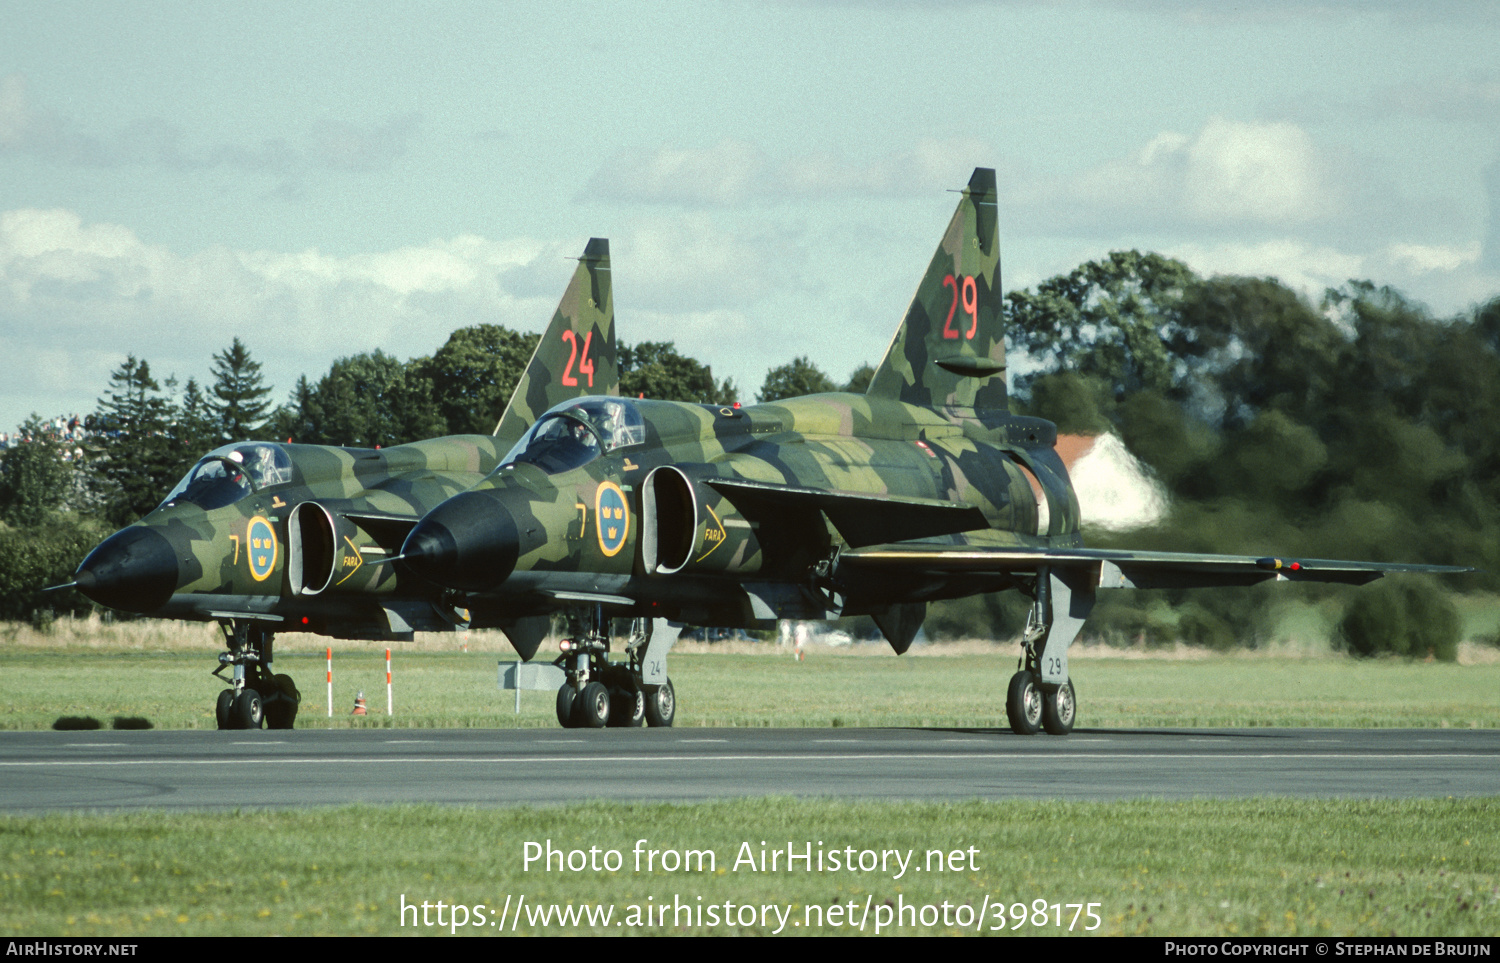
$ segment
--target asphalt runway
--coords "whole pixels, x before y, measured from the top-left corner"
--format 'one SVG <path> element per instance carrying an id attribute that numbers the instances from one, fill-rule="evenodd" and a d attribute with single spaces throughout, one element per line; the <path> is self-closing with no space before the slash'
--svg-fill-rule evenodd
<path id="1" fill-rule="evenodd" d="M 888 800 L 1047 798 L 1083 800 L 1257 796 L 1422 797 L 1500 795 L 1500 730 L 1079 730 L 1067 737 L 1019 737 L 1001 730 L 877 729 L 683 729 L 660 730 L 323 730 L 212 732 L 166 731 L 33 732 L 0 733 L 0 811 L 27 812 L 85 809 L 283 807 L 350 803 L 557 804 L 586 800 L 691 801 L 752 795 L 832 796 Z"/>

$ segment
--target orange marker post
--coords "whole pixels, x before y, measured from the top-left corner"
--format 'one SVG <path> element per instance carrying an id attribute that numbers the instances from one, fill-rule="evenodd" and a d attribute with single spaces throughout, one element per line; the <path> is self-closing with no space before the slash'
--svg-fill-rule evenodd
<path id="1" fill-rule="evenodd" d="M 331 680 L 331 646 L 327 648 L 327 694 L 328 716 L 331 720 L 333 712 L 332 685 Z"/>
<path id="2" fill-rule="evenodd" d="M 388 717 L 393 715 L 393 702 L 390 649 L 386 648 L 386 676 L 388 695 Z"/>

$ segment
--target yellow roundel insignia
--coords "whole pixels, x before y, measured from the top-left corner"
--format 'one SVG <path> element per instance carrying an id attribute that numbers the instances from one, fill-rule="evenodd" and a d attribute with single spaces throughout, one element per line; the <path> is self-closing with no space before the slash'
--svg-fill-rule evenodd
<path id="1" fill-rule="evenodd" d="M 258 581 L 262 581 L 269 577 L 274 569 L 278 550 L 277 541 L 272 525 L 265 517 L 255 516 L 249 522 L 247 529 L 246 542 L 248 549 L 247 557 L 251 576 Z"/>
<path id="2" fill-rule="evenodd" d="M 600 484 L 596 492 L 596 529 L 601 550 L 605 556 L 613 556 L 621 550 L 625 543 L 628 532 L 629 514 L 624 494 L 618 485 L 606 480 Z"/>

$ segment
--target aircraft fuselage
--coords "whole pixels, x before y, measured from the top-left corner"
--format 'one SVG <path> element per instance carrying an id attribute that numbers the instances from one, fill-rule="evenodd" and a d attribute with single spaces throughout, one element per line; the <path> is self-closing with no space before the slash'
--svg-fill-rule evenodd
<path id="1" fill-rule="evenodd" d="M 841 586 L 833 574 L 842 547 L 919 540 L 945 545 L 1078 547 L 1078 505 L 1054 445 L 1056 428 L 1048 421 L 974 409 L 937 411 L 877 397 L 838 392 L 740 408 L 617 399 L 640 428 L 617 447 L 600 438 L 597 456 L 574 468 L 548 451 L 528 460 L 541 441 L 523 438 L 509 461 L 481 484 L 428 516 L 422 528 L 445 527 L 457 554 L 436 572 L 415 531 L 403 551 L 420 573 L 474 594 L 473 607 L 542 613 L 569 602 L 601 601 L 618 612 L 720 626 L 764 626 L 779 618 L 821 619 L 863 613 L 873 607 L 967 594 L 949 578 L 935 586 L 904 578 L 900 584 Z"/>
<path id="2" fill-rule="evenodd" d="M 498 463 L 497 443 L 490 436 L 449 436 L 381 450 L 256 442 L 235 443 L 207 455 L 160 507 L 101 543 L 79 567 L 80 589 L 98 602 L 120 610 L 169 618 L 212 620 L 254 617 L 275 623 L 277 631 L 315 631 L 339 637 L 388 637 L 417 629 L 451 627 L 433 607 L 442 593 L 428 584 L 399 574 L 393 566 L 370 564 L 397 551 L 408 530 L 427 510 L 480 481 Z M 233 458 L 254 459 L 263 452 L 279 466 L 260 479 Z"/>

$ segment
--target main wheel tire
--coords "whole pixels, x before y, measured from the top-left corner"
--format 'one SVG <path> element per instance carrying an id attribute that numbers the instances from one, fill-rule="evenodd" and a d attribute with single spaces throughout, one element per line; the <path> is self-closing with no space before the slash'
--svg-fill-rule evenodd
<path id="1" fill-rule="evenodd" d="M 234 699 L 231 714 L 235 729 L 261 729 L 264 722 L 264 707 L 260 694 L 247 686 Z"/>
<path id="2" fill-rule="evenodd" d="M 675 692 L 669 677 L 664 683 L 646 694 L 644 712 L 646 723 L 652 727 L 671 727 L 675 716 Z"/>
<path id="3" fill-rule="evenodd" d="M 1063 685 L 1043 694 L 1042 707 L 1042 724 L 1047 733 L 1053 735 L 1066 735 L 1072 731 L 1076 716 L 1076 694 L 1071 679 Z"/>
<path id="4" fill-rule="evenodd" d="M 218 730 L 227 730 L 234 727 L 232 712 L 232 708 L 234 701 L 234 693 L 232 689 L 223 689 L 217 699 L 215 713 Z"/>
<path id="5" fill-rule="evenodd" d="M 272 697 L 263 701 L 267 727 L 271 729 L 293 729 L 300 702 L 300 693 L 289 676 L 284 674 L 277 674 L 273 679 L 276 689 Z"/>
<path id="6" fill-rule="evenodd" d="M 1009 683 L 1006 706 L 1008 719 L 1012 729 L 1017 735 L 1036 735 L 1041 729 L 1043 706 L 1042 693 L 1034 675 L 1030 671 L 1022 670 L 1013 675 Z"/>
<path id="7" fill-rule="evenodd" d="M 646 699 L 644 693 L 633 685 L 611 686 L 609 690 L 611 702 L 609 725 L 613 727 L 638 727 L 644 724 Z"/>
<path id="8" fill-rule="evenodd" d="M 571 682 L 564 682 L 558 691 L 557 696 L 556 709 L 558 721 L 563 728 L 575 728 L 573 715 L 576 701 L 577 691 Z"/>
<path id="9" fill-rule="evenodd" d="M 609 724 L 611 713 L 611 701 L 609 691 L 602 683 L 595 681 L 587 684 L 581 695 L 581 703 L 575 710 L 579 715 L 579 722 L 583 727 L 594 728 L 604 728 Z"/>

